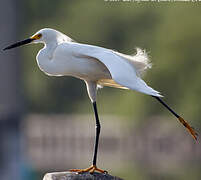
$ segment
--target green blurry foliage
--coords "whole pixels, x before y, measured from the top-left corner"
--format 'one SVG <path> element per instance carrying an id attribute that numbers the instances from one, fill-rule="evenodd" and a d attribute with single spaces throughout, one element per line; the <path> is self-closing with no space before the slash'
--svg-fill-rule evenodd
<path id="1" fill-rule="evenodd" d="M 117 50 L 124 53 L 132 54 L 135 52 L 134 48 L 139 47 L 146 49 L 153 63 L 153 68 L 148 72 L 144 78 L 149 85 L 158 90 L 165 96 L 164 100 L 186 118 L 199 124 L 200 108 L 200 95 L 201 87 L 200 83 L 201 69 L 200 55 L 201 39 L 201 23 L 200 19 L 201 13 L 201 7 L 193 3 L 127 3 L 120 2 L 118 3 L 107 2 L 96 0 L 86 0 L 66 1 L 62 0 L 54 1 L 24 0 L 24 18 L 25 24 L 22 28 L 22 37 L 28 36 L 45 27 L 51 27 L 65 33 L 76 41 L 101 46 Z M 23 63 L 24 85 L 26 91 L 27 109 L 30 112 L 66 113 L 87 113 L 91 112 L 90 103 L 86 91 L 84 83 L 71 77 L 65 77 L 59 78 L 46 76 L 40 71 L 35 60 L 36 52 L 43 46 L 39 45 L 31 45 L 23 49 L 24 59 Z M 132 120 L 135 118 L 137 123 L 148 117 L 154 115 L 171 115 L 164 108 L 151 97 L 135 92 L 109 88 L 105 88 L 98 93 L 99 112 L 104 113 L 127 116 Z"/>

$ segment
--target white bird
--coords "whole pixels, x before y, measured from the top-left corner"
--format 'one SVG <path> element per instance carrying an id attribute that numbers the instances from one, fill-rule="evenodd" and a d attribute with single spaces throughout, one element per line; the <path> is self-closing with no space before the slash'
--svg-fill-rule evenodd
<path id="1" fill-rule="evenodd" d="M 48 28 L 44 28 L 35 33 L 34 35 L 29 38 L 4 48 L 6 50 L 30 43 L 42 43 L 45 45 L 39 52 L 36 57 L 39 68 L 46 74 L 50 76 L 72 76 L 84 80 L 86 84 L 89 97 L 93 105 L 96 122 L 96 134 L 94 152 L 92 166 L 86 169 L 74 169 L 70 171 L 80 172 L 91 172 L 98 171 L 102 173 L 106 171 L 97 168 L 97 155 L 100 130 L 100 125 L 96 103 L 96 94 L 99 86 L 108 86 L 117 88 L 130 89 L 149 95 L 155 98 L 180 120 L 180 122 L 186 127 L 196 141 L 197 139 L 197 134 L 189 125 L 185 120 L 178 115 L 168 106 L 161 99 L 160 93 L 150 87 L 142 80 L 140 75 L 147 69 L 151 67 L 147 54 L 142 49 L 137 49 L 136 55 L 131 56 L 120 53 L 113 50 L 92 45 L 83 44 L 75 42 L 69 37 L 62 33 L 53 29 Z"/>

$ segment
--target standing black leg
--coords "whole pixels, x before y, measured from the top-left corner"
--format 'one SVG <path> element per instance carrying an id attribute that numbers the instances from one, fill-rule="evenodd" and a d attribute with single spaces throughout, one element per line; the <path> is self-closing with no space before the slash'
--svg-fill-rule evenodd
<path id="1" fill-rule="evenodd" d="M 92 166 L 88 167 L 90 168 L 84 169 L 73 169 L 69 170 L 72 172 L 76 172 L 80 173 L 87 172 L 94 173 L 92 172 L 97 171 L 101 173 L 107 173 L 107 171 L 97 168 L 96 163 L 97 165 L 97 155 L 98 149 L 99 139 L 101 126 L 100 125 L 98 114 L 96 103 L 97 102 L 93 102 L 93 106 L 95 115 L 96 123 L 96 131 L 95 144 L 94 149 L 93 162 Z"/>
<path id="2" fill-rule="evenodd" d="M 93 106 L 95 115 L 96 123 L 96 134 L 95 141 L 94 152 L 93 161 L 93 165 L 96 166 L 97 160 L 97 156 L 99 141 L 100 131 L 101 127 L 98 115 L 97 107 L 96 102 L 93 102 Z"/>

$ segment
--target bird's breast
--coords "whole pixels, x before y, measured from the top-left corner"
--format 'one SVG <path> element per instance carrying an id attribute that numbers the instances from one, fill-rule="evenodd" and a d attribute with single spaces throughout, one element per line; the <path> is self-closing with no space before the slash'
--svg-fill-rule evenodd
<path id="1" fill-rule="evenodd" d="M 59 72 L 57 66 L 54 65 L 52 59 L 48 58 L 51 56 L 48 56 L 48 55 L 42 48 L 41 52 L 40 50 L 36 58 L 38 66 L 42 72 L 43 71 L 46 74 L 52 76 L 60 76 L 62 75 L 57 73 Z"/>

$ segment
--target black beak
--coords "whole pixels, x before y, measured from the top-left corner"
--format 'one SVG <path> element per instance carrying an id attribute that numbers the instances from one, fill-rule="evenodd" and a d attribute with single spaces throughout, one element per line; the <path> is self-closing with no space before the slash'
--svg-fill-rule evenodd
<path id="1" fill-rule="evenodd" d="M 32 42 L 32 41 L 35 39 L 30 38 L 26 39 L 22 41 L 20 41 L 9 46 L 3 49 L 4 51 L 10 49 L 18 47 Z"/>

